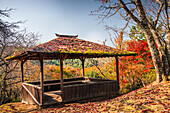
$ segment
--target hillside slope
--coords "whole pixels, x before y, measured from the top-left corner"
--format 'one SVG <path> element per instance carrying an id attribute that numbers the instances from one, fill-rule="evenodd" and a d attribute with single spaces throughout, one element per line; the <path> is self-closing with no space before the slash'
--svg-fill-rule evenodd
<path id="1" fill-rule="evenodd" d="M 40 110 L 37 109 L 37 106 L 33 105 L 28 105 L 20 103 L 22 102 L 11 103 L 5 104 L 0 106 L 0 112 L 37 112 L 42 113 L 55 112 L 53 113 L 62 112 L 81 112 L 79 113 L 86 112 L 90 113 L 99 112 L 109 112 L 113 113 L 120 112 L 142 112 L 146 113 L 151 112 L 166 113 L 170 112 L 170 82 L 163 82 L 159 84 L 153 83 L 147 86 L 137 90 L 124 95 L 118 97 L 113 99 L 109 99 L 101 101 L 90 102 L 80 103 L 75 103 L 63 104 L 51 106 L 48 108 L 47 108 Z"/>

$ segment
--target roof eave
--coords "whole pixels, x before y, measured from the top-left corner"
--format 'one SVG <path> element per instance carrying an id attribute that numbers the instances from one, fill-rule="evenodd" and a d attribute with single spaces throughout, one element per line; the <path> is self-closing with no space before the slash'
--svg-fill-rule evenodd
<path id="1" fill-rule="evenodd" d="M 55 59 L 59 59 L 63 57 L 63 56 L 60 55 L 66 55 L 66 54 L 69 56 L 64 59 L 78 59 L 83 57 L 88 58 L 98 58 L 107 57 L 122 56 L 135 56 L 138 54 L 136 53 L 127 53 L 119 54 L 115 53 L 117 54 L 112 53 L 114 54 L 108 53 L 110 54 L 104 53 L 67 53 L 51 52 L 36 52 L 30 51 L 26 51 L 16 56 L 10 58 L 6 58 L 6 60 L 19 60 L 26 59 L 26 58 L 30 60 L 38 60 L 38 56 L 36 55 L 41 54 L 42 54 L 44 60 L 45 58 L 45 60 L 52 59 L 50 60 Z"/>

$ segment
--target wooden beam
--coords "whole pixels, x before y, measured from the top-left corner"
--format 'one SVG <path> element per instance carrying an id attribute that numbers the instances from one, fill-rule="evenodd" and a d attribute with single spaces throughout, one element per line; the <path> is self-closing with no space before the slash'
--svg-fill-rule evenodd
<path id="1" fill-rule="evenodd" d="M 83 78 L 85 76 L 84 69 L 84 63 L 85 59 L 83 58 L 81 59 L 82 63 L 82 67 L 83 73 Z"/>
<path id="2" fill-rule="evenodd" d="M 118 84 L 118 90 L 120 90 L 119 81 L 119 65 L 118 56 L 115 56 L 116 60 L 116 73 Z"/>
<path id="3" fill-rule="evenodd" d="M 63 92 L 64 94 L 63 89 L 63 59 L 60 59 L 60 81 L 61 85 L 60 86 L 62 95 L 61 93 L 62 97 L 63 96 Z"/>
<path id="4" fill-rule="evenodd" d="M 39 57 L 40 69 L 40 85 L 41 89 L 40 94 L 40 106 L 43 106 L 44 104 L 44 81 L 43 68 L 43 57 L 41 56 Z"/>

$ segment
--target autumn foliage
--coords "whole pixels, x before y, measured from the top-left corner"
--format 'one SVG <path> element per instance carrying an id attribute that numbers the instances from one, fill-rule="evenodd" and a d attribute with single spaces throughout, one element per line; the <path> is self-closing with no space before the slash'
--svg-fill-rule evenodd
<path id="1" fill-rule="evenodd" d="M 34 62 L 35 63 L 31 62 L 29 62 L 29 61 L 25 63 L 25 69 L 28 69 L 26 70 L 24 79 L 27 81 L 36 81 L 40 79 L 40 68 L 38 64 Z M 44 66 L 44 78 L 45 80 L 56 79 L 60 79 L 60 66 L 55 65 L 51 65 L 47 64 L 45 65 Z M 82 76 L 81 71 L 81 69 L 79 68 L 73 68 L 69 66 L 67 68 L 66 66 L 63 70 L 63 77 L 65 78 L 78 77 Z M 28 70 L 29 68 L 29 71 L 26 71 Z"/>
<path id="2" fill-rule="evenodd" d="M 145 40 L 141 40 L 137 41 L 135 40 L 131 40 L 126 42 L 127 47 L 126 47 L 128 51 L 133 51 L 139 54 L 136 56 L 132 56 L 120 57 L 119 61 L 120 73 L 120 81 L 121 87 L 125 87 L 126 83 L 129 83 L 130 85 L 130 89 L 134 90 L 136 86 L 137 88 L 141 83 L 144 86 L 150 81 L 148 79 L 148 82 L 145 79 L 145 75 L 147 75 L 147 73 L 150 73 L 154 67 L 153 63 L 152 62 L 151 55 L 147 42 Z"/>
<path id="3" fill-rule="evenodd" d="M 144 66 L 141 73 L 139 74 L 142 74 L 146 72 L 149 72 L 151 68 L 153 68 L 154 67 L 152 61 L 151 57 L 151 53 L 150 53 L 148 45 L 146 41 L 144 40 L 137 41 L 133 40 L 131 40 L 126 43 L 127 45 L 127 50 L 136 52 L 137 53 L 139 54 L 136 56 L 131 56 L 121 57 L 120 60 L 120 75 L 124 75 L 123 74 L 125 70 L 126 69 L 130 67 L 128 66 L 139 65 L 144 65 Z"/>

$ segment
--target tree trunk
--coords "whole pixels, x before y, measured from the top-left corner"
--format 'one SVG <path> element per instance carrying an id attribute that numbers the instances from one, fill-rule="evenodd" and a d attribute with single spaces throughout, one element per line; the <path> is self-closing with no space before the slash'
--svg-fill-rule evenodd
<path id="1" fill-rule="evenodd" d="M 139 17 L 141 21 L 136 23 L 143 29 L 141 30 L 143 30 L 147 40 L 147 42 L 149 46 L 151 52 L 152 58 L 154 65 L 157 76 L 157 82 L 161 82 L 163 80 L 161 79 L 166 79 L 167 72 L 169 71 L 169 67 L 165 68 L 164 67 L 168 65 L 167 60 L 167 58 L 164 50 L 162 45 L 160 41 L 160 38 L 156 31 L 156 30 L 150 21 L 147 19 L 144 8 L 142 4 L 141 0 L 135 0 L 135 4 L 138 11 Z M 157 50 L 156 45 L 157 43 L 158 48 Z"/>
<path id="2" fill-rule="evenodd" d="M 168 56 L 167 55 L 163 46 L 164 46 L 161 41 L 162 36 L 161 38 L 153 27 L 149 25 L 150 29 L 152 33 L 156 43 L 158 47 L 159 54 L 163 69 L 163 73 L 162 76 L 163 81 L 167 81 L 169 70 Z M 166 49 L 166 46 L 165 47 Z"/>
<path id="3" fill-rule="evenodd" d="M 170 29 L 167 33 L 166 38 L 166 51 L 165 51 L 168 58 L 168 63 L 170 68 Z M 170 69 L 168 75 L 169 77 L 170 75 Z"/>
<path id="4" fill-rule="evenodd" d="M 163 71 L 163 69 L 161 61 L 159 56 L 159 52 L 157 48 L 156 47 L 155 41 L 153 36 L 152 35 L 152 34 L 149 28 L 145 26 L 144 30 L 143 28 L 142 30 L 143 30 L 147 40 L 147 42 L 149 46 L 151 53 L 152 59 L 155 69 L 157 77 L 157 81 L 158 83 L 162 81 L 162 74 L 164 74 Z"/>

